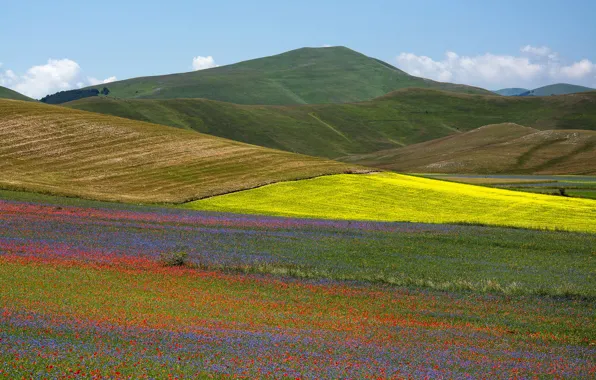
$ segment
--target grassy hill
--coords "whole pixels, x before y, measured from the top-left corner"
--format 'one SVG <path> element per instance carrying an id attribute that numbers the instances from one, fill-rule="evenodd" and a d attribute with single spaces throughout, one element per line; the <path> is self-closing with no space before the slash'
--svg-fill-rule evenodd
<path id="1" fill-rule="evenodd" d="M 363 103 L 290 106 L 247 106 L 200 99 L 142 100 L 121 100 L 102 97 L 89 98 L 65 104 L 69 107 L 193 130 L 248 143 L 310 155 L 333 158 L 357 154 L 365 154 L 431 140 L 471 130 L 489 124 L 512 122 L 539 129 L 587 129 L 596 130 L 596 92 L 552 97 L 510 97 L 458 94 L 436 90 L 406 89 Z"/>
<path id="2" fill-rule="evenodd" d="M 596 232 L 596 201 L 511 191 L 402 175 L 391 173 L 378 173 L 366 175 L 337 175 L 299 181 L 278 183 L 260 188 L 210 198 L 190 203 L 186 206 L 194 209 L 300 217 L 363 220 L 398 221 L 433 223 L 474 223 L 544 229 L 562 229 L 575 231 Z"/>
<path id="3" fill-rule="evenodd" d="M 501 90 L 493 91 L 497 94 L 504 96 L 517 96 L 523 93 L 530 91 L 529 89 L 523 88 L 506 88 Z"/>
<path id="4" fill-rule="evenodd" d="M 26 96 L 5 87 L 0 86 L 0 99 L 9 99 L 27 101 L 34 101 L 34 100 Z"/>
<path id="5" fill-rule="evenodd" d="M 431 173 L 523 173 L 550 174 L 596 174 L 596 131 L 574 130 L 551 130 L 543 131 L 514 124 L 508 123 L 486 126 L 467 132 L 401 148 L 376 152 L 371 154 L 347 157 L 344 161 L 380 168 L 408 172 Z"/>
<path id="6" fill-rule="evenodd" d="M 269 57 L 261 58 L 210 69 L 185 73 L 147 77 L 142 77 L 89 87 L 100 91 L 105 87 L 109 88 L 109 97 L 124 98 L 168 99 L 175 98 L 203 98 L 241 104 L 269 104 L 276 105 L 338 103 L 368 100 L 398 89 L 410 87 L 432 88 L 465 93 L 489 94 L 487 90 L 469 86 L 438 82 L 412 76 L 386 63 L 359 53 L 344 47 L 331 47 L 327 48 L 304 48 Z"/>
<path id="7" fill-rule="evenodd" d="M 538 88 L 519 94 L 519 96 L 544 96 L 561 95 L 594 91 L 596 91 L 596 89 L 571 84 L 559 83 Z"/>
<path id="8" fill-rule="evenodd" d="M 362 170 L 357 167 L 332 161 L 304 156 L 250 145 L 179 129 L 37 103 L 6 100 L 0 101 L 0 188 L 26 190 L 94 199 L 136 202 L 181 202 L 253 187 L 282 180 L 305 178 L 328 174 Z"/>

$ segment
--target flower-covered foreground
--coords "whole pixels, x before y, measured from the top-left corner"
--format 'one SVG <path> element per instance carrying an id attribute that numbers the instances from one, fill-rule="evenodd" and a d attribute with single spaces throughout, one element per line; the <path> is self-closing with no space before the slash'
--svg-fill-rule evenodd
<path id="1" fill-rule="evenodd" d="M 434 240 L 437 260 L 446 262 L 450 252 L 449 237 L 481 236 L 475 242 L 489 248 L 496 231 L 482 227 L 313 221 L 195 213 L 190 211 L 112 206 L 89 208 L 0 201 L 0 377 L 13 378 L 141 378 L 254 377 L 295 378 L 427 378 L 595 377 L 596 371 L 594 296 L 578 287 L 571 296 L 540 296 L 531 291 L 533 282 L 514 295 L 501 290 L 486 293 L 458 290 L 449 292 L 432 289 L 371 284 L 366 273 L 376 268 L 374 263 L 368 268 L 344 247 L 357 244 L 365 256 L 369 245 L 389 256 L 388 262 L 401 263 L 387 253 L 416 242 L 418 235 Z M 240 269 L 267 264 L 278 269 L 284 261 L 298 269 L 319 257 L 338 255 L 345 249 L 347 257 L 334 263 L 342 267 L 336 272 L 320 272 L 320 278 L 299 279 L 301 272 L 285 272 L 293 277 L 238 273 Z M 578 259 L 589 267 L 591 235 L 511 230 L 524 235 L 526 247 L 542 239 L 577 240 L 588 248 L 574 247 Z M 159 252 L 187 249 L 190 259 L 203 268 L 233 268 L 229 271 L 163 266 L 159 261 Z M 569 281 L 591 278 L 580 266 L 558 273 Z M 505 251 L 492 250 L 496 257 L 486 265 L 499 265 L 506 273 Z M 335 281 L 332 276 L 351 275 L 357 282 Z M 539 267 L 526 269 L 522 256 L 516 271 L 544 270 Z M 419 251 L 404 249 L 402 254 L 411 259 Z M 434 271 L 415 274 L 433 279 Z M 453 282 L 458 272 L 448 267 Z M 549 250 L 543 250 L 544 257 L 550 261 Z M 521 251 L 521 256 L 530 255 L 531 250 Z M 510 281 L 506 275 L 496 283 Z"/>

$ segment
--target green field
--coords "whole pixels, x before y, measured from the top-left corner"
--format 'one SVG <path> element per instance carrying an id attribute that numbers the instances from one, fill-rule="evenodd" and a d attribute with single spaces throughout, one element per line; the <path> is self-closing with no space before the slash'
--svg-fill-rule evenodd
<path id="1" fill-rule="evenodd" d="M 543 131 L 510 123 L 485 126 L 471 131 L 404 147 L 376 152 L 370 154 L 349 156 L 345 161 L 388 170 L 416 173 L 486 173 L 490 174 L 505 173 L 564 174 L 596 174 L 596 131 L 576 130 L 549 130 Z"/>
<path id="2" fill-rule="evenodd" d="M 8 99 L 17 100 L 28 101 L 32 101 L 34 100 L 30 98 L 17 92 L 7 88 L 0 86 L 0 99 Z"/>
<path id="3" fill-rule="evenodd" d="M 490 124 L 512 122 L 541 130 L 564 129 L 596 130 L 596 92 L 556 97 L 507 97 L 455 94 L 441 91 L 418 89 L 408 89 L 395 92 L 369 102 L 345 104 L 310 105 L 286 107 L 278 106 L 245 106 L 199 99 L 145 100 L 121 100 L 99 97 L 89 98 L 65 104 L 69 107 L 188 129 L 262 146 L 310 155 L 331 158 L 370 153 L 422 142 L 457 134 Z"/>
<path id="4" fill-rule="evenodd" d="M 91 87 L 100 90 L 107 86 L 110 91 L 109 97 L 124 98 L 144 98 L 161 99 L 184 98 L 203 98 L 241 104 L 270 104 L 274 105 L 339 103 L 368 100 L 398 89 L 411 87 L 432 88 L 465 93 L 489 94 L 489 91 L 475 87 L 438 82 L 412 76 L 388 64 L 344 47 L 332 47 L 328 48 L 304 48 L 269 57 L 261 58 L 215 68 L 187 73 L 135 78 Z"/>
<path id="5" fill-rule="evenodd" d="M 495 174 L 484 175 L 456 174 L 452 175 L 438 174 L 428 174 L 420 174 L 426 178 L 439 179 L 463 183 L 487 186 L 505 189 L 558 196 L 564 196 L 580 198 L 596 199 L 596 176 L 560 175 L 501 175 Z"/>
<path id="6" fill-rule="evenodd" d="M 339 175 L 292 182 L 285 182 L 250 190 L 197 201 L 185 205 L 192 209 L 300 217 L 363 220 L 398 221 L 433 223 L 468 223 L 542 229 L 596 232 L 596 201 L 517 192 L 388 173 L 366 175 Z"/>
<path id="7" fill-rule="evenodd" d="M 0 100 L 0 187 L 7 189 L 24 190 L 96 199 L 146 203 L 179 202 L 250 188 L 278 181 L 313 177 L 321 175 L 365 170 L 356 166 L 259 147 L 169 127 L 37 103 L 6 100 Z"/>
<path id="8" fill-rule="evenodd" d="M 521 186 L 511 186 L 507 189 L 513 190 L 533 193 L 553 195 L 557 196 L 560 195 L 559 189 L 562 187 L 541 188 L 528 186 L 523 187 Z M 570 197 L 579 198 L 583 198 L 596 200 L 596 188 L 584 189 L 571 189 L 565 188 L 565 195 Z"/>

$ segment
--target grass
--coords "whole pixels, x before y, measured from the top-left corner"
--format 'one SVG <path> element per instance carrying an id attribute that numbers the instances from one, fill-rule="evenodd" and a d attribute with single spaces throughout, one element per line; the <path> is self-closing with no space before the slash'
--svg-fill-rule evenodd
<path id="1" fill-rule="evenodd" d="M 175 203 L 249 188 L 281 180 L 289 180 L 363 169 L 356 166 L 259 147 L 169 127 L 31 102 L 0 100 L 0 187 L 10 190 L 22 190 L 103 200 L 150 203 L 170 202 Z"/>
<path id="2" fill-rule="evenodd" d="M 476 93 L 487 94 L 491 92 L 475 87 L 438 82 L 411 76 L 392 66 L 344 47 L 333 47 L 329 48 L 303 48 L 277 55 L 210 69 L 186 73 L 136 78 L 111 83 L 107 85 L 88 87 L 100 90 L 107 86 L 110 91 L 109 97 L 124 98 L 166 99 L 179 98 L 203 98 L 241 104 L 266 104 L 277 105 L 339 103 L 368 100 L 401 88 L 414 87 L 433 88 L 466 93 Z"/>
<path id="3" fill-rule="evenodd" d="M 423 174 L 424 177 L 464 183 L 481 185 L 512 190 L 561 196 L 560 189 L 564 189 L 565 195 L 571 197 L 596 199 L 596 176 L 562 176 L 554 175 L 550 176 L 540 175 L 538 176 L 532 175 L 459 175 Z"/>
<path id="4" fill-rule="evenodd" d="M 485 126 L 471 131 L 404 147 L 362 155 L 346 157 L 344 161 L 390 170 L 406 172 L 449 173 L 491 173 L 576 174 L 596 174 L 596 131 L 576 130 L 552 130 L 542 131 L 510 123 Z"/>
<path id="5" fill-rule="evenodd" d="M 116 99 L 101 97 L 90 98 L 65 104 L 69 107 L 187 129 L 262 146 L 315 156 L 334 158 L 377 152 L 458 134 L 491 124 L 510 122 L 541 130 L 564 129 L 596 130 L 596 92 L 553 97 L 509 97 L 457 94 L 441 91 L 408 88 L 368 102 L 347 104 L 328 104 L 293 106 L 247 106 L 200 99 L 169 99 L 156 100 Z"/>
<path id="6" fill-rule="evenodd" d="M 592 247 L 596 244 L 596 235 L 589 234 L 464 225 L 365 222 L 310 220 L 196 212 L 191 210 L 84 201 L 74 204 L 58 197 L 39 199 L 34 196 L 22 200 L 13 193 L 3 192 L 2 197 L 11 201 L 0 202 L 0 253 L 46 258 L 58 257 L 103 263 L 120 258 L 135 258 L 166 264 L 183 264 L 188 267 L 236 273 L 253 273 L 310 279 L 344 280 L 450 291 L 466 291 L 515 295 L 542 295 L 587 298 L 596 300 L 596 279 L 591 272 L 594 266 Z"/>
<path id="7" fill-rule="evenodd" d="M 361 220 L 398 221 L 433 223 L 472 223 L 542 229 L 596 232 L 596 205 L 595 201 L 509 191 L 388 173 L 365 175 L 337 175 L 301 181 L 280 183 L 246 191 L 211 198 L 189 203 L 185 206 L 193 209 L 299 217 Z"/>
<path id="8" fill-rule="evenodd" d="M 490 178 L 478 176 L 479 177 L 464 177 L 455 175 L 447 176 L 440 176 L 426 175 L 430 178 L 433 178 L 451 181 L 471 184 L 478 185 L 490 185 L 494 186 L 505 185 L 528 185 L 550 183 L 556 184 L 558 182 L 555 180 L 547 180 L 547 181 L 536 179 L 526 179 L 504 178 L 498 178 L 490 177 Z"/>
<path id="9" fill-rule="evenodd" d="M 596 189 L 571 189 L 565 188 L 565 192 L 566 196 L 577 198 L 583 198 L 596 200 Z M 513 190 L 525 192 L 544 194 L 555 195 L 560 195 L 559 191 L 560 187 L 544 188 L 520 187 L 508 187 L 508 189 Z"/>
<path id="10" fill-rule="evenodd" d="M 10 89 L 0 86 L 0 99 L 22 100 L 23 101 L 34 101 L 34 100 L 28 97 Z"/>

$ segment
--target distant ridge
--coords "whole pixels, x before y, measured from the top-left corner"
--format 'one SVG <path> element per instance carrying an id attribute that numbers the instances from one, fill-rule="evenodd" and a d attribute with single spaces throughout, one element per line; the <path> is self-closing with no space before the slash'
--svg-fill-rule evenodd
<path id="1" fill-rule="evenodd" d="M 367 155 L 347 157 L 343 161 L 390 170 L 423 173 L 476 173 L 480 174 L 499 173 L 568 174 L 596 174 L 596 131 L 564 130 L 552 130 L 542 131 L 511 123 L 489 125 L 464 133 L 401 148 L 377 152 Z"/>
<path id="2" fill-rule="evenodd" d="M 83 90 L 95 89 L 101 92 L 105 86 L 109 91 L 109 97 L 131 99 L 203 98 L 239 104 L 270 105 L 320 104 L 353 102 L 369 100 L 398 89 L 415 87 L 430 88 L 463 93 L 492 94 L 490 91 L 470 86 L 438 82 L 412 76 L 383 61 L 369 57 L 345 47 L 331 47 L 327 48 L 303 48 L 272 56 L 204 70 L 177 74 L 135 78 L 89 87 Z"/>
<path id="3" fill-rule="evenodd" d="M 489 124 L 512 122 L 543 130 L 554 129 L 596 129 L 596 92 L 552 97 L 514 97 L 471 95 L 426 89 L 402 89 L 371 101 L 358 103 L 290 106 L 254 106 L 234 104 L 202 99 L 174 99 L 164 100 L 116 99 L 108 97 L 93 97 L 64 104 L 69 107 L 187 129 L 257 145 L 315 156 L 334 158 L 357 154 L 365 154 L 431 140 L 471 130 Z"/>
<path id="4" fill-rule="evenodd" d="M 542 96 L 561 95 L 594 91 L 596 91 L 596 89 L 591 88 L 587 87 L 569 84 L 561 83 L 550 85 L 541 87 L 531 90 L 520 88 L 509 88 L 495 91 L 495 93 L 506 96 Z"/>
<path id="5" fill-rule="evenodd" d="M 9 99 L 16 100 L 29 101 L 33 101 L 35 100 L 5 87 L 0 86 L 0 99 Z"/>
<path id="6" fill-rule="evenodd" d="M 518 96 L 531 90 L 524 88 L 506 88 L 501 90 L 493 91 L 497 94 L 504 96 Z"/>

